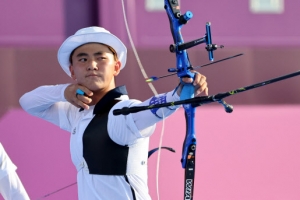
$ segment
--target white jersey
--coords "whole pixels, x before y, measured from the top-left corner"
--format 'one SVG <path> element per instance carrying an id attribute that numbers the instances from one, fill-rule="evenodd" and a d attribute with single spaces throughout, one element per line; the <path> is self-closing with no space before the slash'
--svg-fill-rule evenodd
<path id="1" fill-rule="evenodd" d="M 175 106 L 170 108 L 163 108 L 153 111 L 149 110 L 127 115 L 113 116 L 112 111 L 119 108 L 137 106 L 147 106 L 157 100 L 161 99 L 168 102 L 179 100 L 179 96 L 175 93 L 171 92 L 150 99 L 143 102 L 136 100 L 130 100 L 126 94 L 117 99 L 122 100 L 109 111 L 107 128 L 109 136 L 114 142 L 120 145 L 127 145 L 129 149 L 126 177 L 122 176 L 102 175 L 98 175 L 90 174 L 86 163 L 83 156 L 83 145 L 82 141 L 84 131 L 94 116 L 93 111 L 95 106 L 91 106 L 88 110 L 81 111 L 64 99 L 64 91 L 68 84 L 63 85 L 49 86 L 42 86 L 22 96 L 20 100 L 20 103 L 24 110 L 33 115 L 44 119 L 71 133 L 70 146 L 72 161 L 77 170 L 78 194 L 80 200 L 105 200 L 109 199 L 128 200 L 136 199 L 141 200 L 147 200 L 151 199 L 148 192 L 147 179 L 147 157 L 149 138 L 153 133 L 157 122 L 173 113 L 179 106 Z"/>

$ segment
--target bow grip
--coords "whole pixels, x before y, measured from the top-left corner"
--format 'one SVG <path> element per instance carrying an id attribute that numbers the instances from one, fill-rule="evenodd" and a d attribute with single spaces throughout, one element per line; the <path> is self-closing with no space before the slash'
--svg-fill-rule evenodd
<path id="1" fill-rule="evenodd" d="M 180 100 L 184 100 L 189 99 L 194 97 L 194 87 L 192 83 L 185 83 L 182 81 L 181 80 L 181 84 L 183 84 L 183 88 L 182 88 L 180 96 Z"/>
<path id="2" fill-rule="evenodd" d="M 195 73 L 190 71 L 188 71 L 188 75 L 184 76 L 180 79 L 181 84 L 183 85 L 180 95 L 180 100 L 184 100 L 189 99 L 194 97 L 194 94 L 195 88 L 192 81 L 192 83 L 186 83 L 182 81 L 182 78 L 188 76 L 193 79 L 194 82 Z"/>

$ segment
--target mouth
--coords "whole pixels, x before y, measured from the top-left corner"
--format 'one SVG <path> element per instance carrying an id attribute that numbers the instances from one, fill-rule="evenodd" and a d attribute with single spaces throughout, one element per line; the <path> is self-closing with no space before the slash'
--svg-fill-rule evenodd
<path id="1" fill-rule="evenodd" d="M 88 74 L 90 75 L 86 75 L 86 77 L 99 77 L 99 75 L 95 74 Z"/>

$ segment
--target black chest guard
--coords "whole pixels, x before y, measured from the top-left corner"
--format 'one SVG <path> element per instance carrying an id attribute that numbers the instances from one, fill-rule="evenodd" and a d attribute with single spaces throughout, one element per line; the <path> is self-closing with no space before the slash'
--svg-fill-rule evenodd
<path id="1" fill-rule="evenodd" d="M 83 135 L 83 156 L 88 166 L 90 174 L 107 175 L 126 175 L 127 162 L 129 150 L 129 146 L 123 146 L 119 145 L 112 141 L 108 134 L 107 127 L 108 118 L 108 114 L 111 108 L 118 102 L 114 99 L 119 97 L 123 94 L 127 94 L 125 87 L 118 87 L 108 92 L 97 104 L 94 109 L 94 113 L 95 115 L 87 127 Z"/>

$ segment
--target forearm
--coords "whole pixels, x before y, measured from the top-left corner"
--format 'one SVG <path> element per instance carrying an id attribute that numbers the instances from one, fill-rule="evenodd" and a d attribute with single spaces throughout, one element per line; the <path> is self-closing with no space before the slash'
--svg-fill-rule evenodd
<path id="1" fill-rule="evenodd" d="M 62 84 L 64 85 L 43 86 L 41 86 L 31 91 L 26 93 L 21 97 L 19 101 L 21 106 L 23 109 L 31 114 L 35 114 L 36 113 L 41 112 L 47 109 L 52 105 L 57 102 L 61 101 L 65 101 L 64 94 L 64 89 L 69 85 L 67 84 Z"/>
<path id="2" fill-rule="evenodd" d="M 62 84 L 64 85 L 42 86 L 37 88 L 25 94 L 21 97 L 19 101 L 21 106 L 24 110 L 30 114 L 46 120 L 50 122 L 60 126 L 59 121 L 61 109 L 58 109 L 65 107 L 69 105 L 66 101 L 64 97 L 64 92 L 65 88 L 70 84 Z"/>
<path id="3" fill-rule="evenodd" d="M 139 130 L 142 130 L 157 123 L 158 122 L 166 118 L 176 111 L 180 106 L 172 106 L 168 107 L 165 107 L 157 109 L 153 109 L 136 113 L 132 114 L 136 125 Z M 141 103 L 134 106 L 147 106 L 160 103 L 171 102 L 178 101 L 180 98 L 175 91 L 175 94 L 173 90 L 169 92 L 164 94 L 160 94 L 157 96 L 152 97 Z"/>

